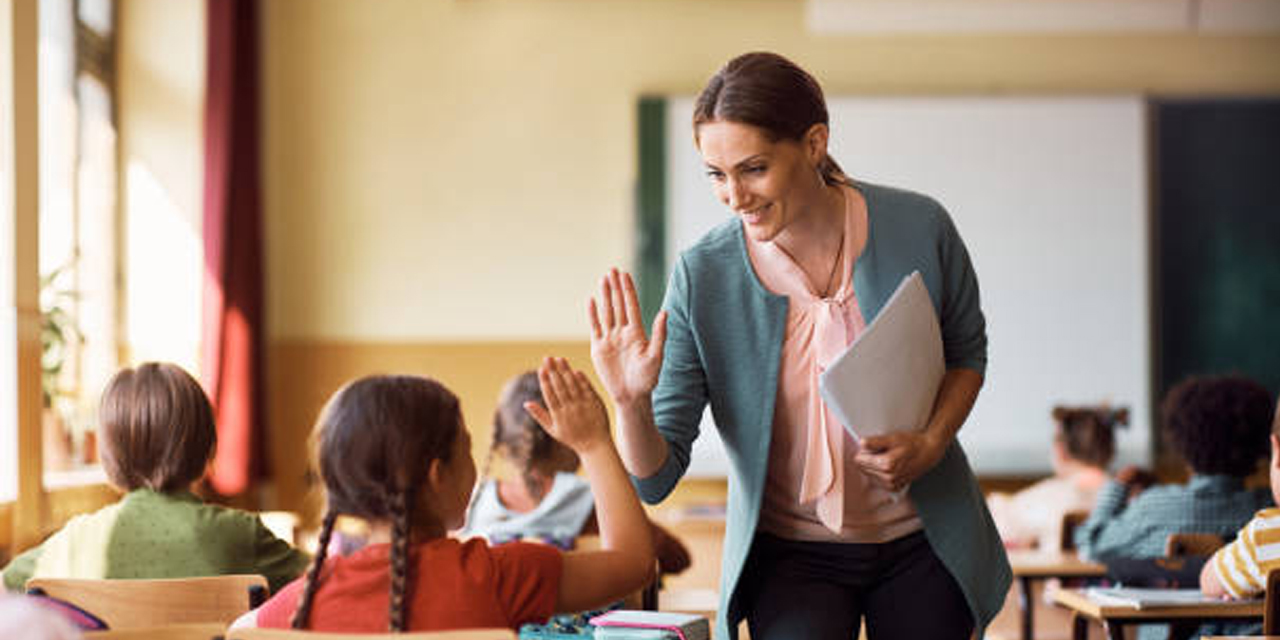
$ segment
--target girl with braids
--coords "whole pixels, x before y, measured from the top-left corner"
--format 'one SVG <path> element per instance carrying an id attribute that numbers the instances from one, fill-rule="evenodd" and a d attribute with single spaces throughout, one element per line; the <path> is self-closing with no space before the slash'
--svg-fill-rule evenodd
<path id="1" fill-rule="evenodd" d="M 1054 550 L 1061 548 L 1061 522 L 1064 514 L 1071 511 L 1091 511 L 1098 492 L 1109 479 L 1108 468 L 1115 454 L 1115 427 L 1128 425 L 1128 408 L 1113 409 L 1107 406 L 1090 406 L 1076 407 L 1056 406 L 1052 411 L 1055 428 L 1051 455 L 1053 475 L 1014 494 L 995 493 L 988 496 L 988 504 L 1006 548 L 1023 548 L 1036 547 Z"/>
<path id="2" fill-rule="evenodd" d="M 489 459 L 468 511 L 464 536 L 479 535 L 496 544 L 523 539 L 534 539 L 565 549 L 572 549 L 576 536 L 598 532 L 591 486 L 576 473 L 580 461 L 573 451 L 553 438 L 523 408 L 527 402 L 542 403 L 543 399 L 536 372 L 528 371 L 508 381 L 501 392 L 495 413 Z M 690 554 L 680 541 L 659 525 L 651 523 L 660 568 L 663 574 L 677 574 L 689 567 Z M 518 475 L 514 478 L 492 478 L 490 471 L 494 455 L 499 455 Z"/>
<path id="3" fill-rule="evenodd" d="M 537 374 L 547 402 L 523 405 L 547 431 L 579 456 L 600 500 L 601 551 L 563 554 L 549 545 L 522 543 L 491 547 L 481 539 L 461 541 L 445 534 L 461 527 L 476 477 L 470 437 L 464 425 L 457 398 L 436 381 L 414 376 L 371 376 L 351 382 L 333 396 L 321 413 L 315 432 L 317 463 L 328 496 L 317 556 L 309 571 L 258 609 L 242 617 L 235 626 L 287 627 L 339 632 L 369 632 L 519 626 L 561 612 L 587 610 L 615 601 L 651 580 L 654 560 L 652 541 L 642 511 L 612 442 L 604 406 L 583 373 L 571 369 L 564 359 L 546 359 Z M 350 556 L 326 558 L 325 550 L 339 515 L 366 519 L 371 527 L 370 544 Z"/>

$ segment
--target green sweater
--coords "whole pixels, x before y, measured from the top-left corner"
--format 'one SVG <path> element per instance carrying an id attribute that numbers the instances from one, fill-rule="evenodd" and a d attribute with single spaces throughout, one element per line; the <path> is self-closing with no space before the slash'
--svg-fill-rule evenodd
<path id="1" fill-rule="evenodd" d="M 768 292 L 751 268 L 740 221 L 732 218 L 711 231 L 681 255 L 673 270 L 663 306 L 668 312 L 668 333 L 661 374 L 653 395 L 654 420 L 670 448 L 666 462 L 652 477 L 632 478 L 642 499 L 649 503 L 661 502 L 685 473 L 704 408 L 709 403 L 730 462 L 727 528 L 723 552 L 718 629 L 727 629 L 731 639 L 745 613 L 735 591 L 759 520 L 768 460 L 778 376 L 787 315 L 787 298 Z M 858 303 L 869 324 L 905 276 L 919 269 L 939 317 L 947 367 L 985 371 L 987 343 L 976 278 L 963 243 L 945 209 L 928 197 L 905 191 L 863 183 L 856 185 L 866 198 L 868 209 L 868 239 L 852 273 Z M 932 547 L 963 590 L 979 633 L 1002 606 L 1012 576 L 1004 550 L 963 450 L 956 441 L 934 468 L 913 483 L 908 491 Z"/>
<path id="2" fill-rule="evenodd" d="M 272 534 L 255 514 L 204 503 L 189 492 L 166 494 L 140 488 L 125 495 L 123 499 L 96 512 L 75 517 L 43 543 L 14 558 L 3 571 L 5 589 L 20 592 L 31 577 L 91 578 L 173 578 L 236 574 L 258 574 L 266 578 L 273 593 L 306 570 L 308 556 Z"/>

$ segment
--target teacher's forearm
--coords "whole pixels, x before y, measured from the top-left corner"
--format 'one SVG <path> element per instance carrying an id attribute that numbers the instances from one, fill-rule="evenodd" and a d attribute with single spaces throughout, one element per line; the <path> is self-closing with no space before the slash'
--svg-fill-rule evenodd
<path id="1" fill-rule="evenodd" d="M 653 415 L 651 397 L 646 395 L 625 404 L 616 404 L 618 428 L 618 441 L 621 457 L 627 470 L 631 475 L 641 478 L 652 476 L 662 468 L 668 454 L 667 442 L 656 428 Z"/>
<path id="2" fill-rule="evenodd" d="M 970 413 L 984 380 L 983 375 L 974 369 L 957 368 L 947 370 L 942 381 L 935 403 L 934 409 L 925 433 L 931 439 L 943 449 L 951 443 Z"/>

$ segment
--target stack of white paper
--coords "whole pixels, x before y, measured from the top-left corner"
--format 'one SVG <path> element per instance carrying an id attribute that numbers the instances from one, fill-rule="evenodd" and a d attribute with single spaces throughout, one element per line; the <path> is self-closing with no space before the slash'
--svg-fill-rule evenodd
<path id="1" fill-rule="evenodd" d="M 820 376 L 820 392 L 826 404 L 855 439 L 897 431 L 921 429 L 927 425 L 945 370 L 945 363 L 938 319 L 920 273 L 916 271 L 905 278 L 874 320 L 858 337 Z"/>

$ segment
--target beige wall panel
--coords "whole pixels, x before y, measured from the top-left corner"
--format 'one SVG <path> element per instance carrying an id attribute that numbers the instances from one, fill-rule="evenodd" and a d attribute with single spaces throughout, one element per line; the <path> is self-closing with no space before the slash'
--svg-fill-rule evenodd
<path id="1" fill-rule="evenodd" d="M 581 341 L 441 343 L 366 343 L 288 340 L 275 342 L 269 350 L 268 409 L 270 432 L 268 443 L 276 486 L 276 501 L 263 507 L 302 511 L 309 516 L 317 516 L 321 504 L 308 494 L 306 475 L 311 453 L 308 438 L 317 415 L 327 398 L 346 382 L 367 374 L 416 374 L 435 378 L 459 396 L 473 443 L 473 455 L 481 469 L 489 448 L 491 420 L 500 388 L 510 377 L 536 367 L 545 355 L 565 356 L 574 367 L 592 372 L 588 344 Z"/>
<path id="2" fill-rule="evenodd" d="M 264 110 L 269 326 L 272 337 L 421 342 L 523 338 L 578 339 L 584 335 L 583 302 L 605 267 L 632 262 L 636 98 L 645 93 L 692 94 L 724 60 L 747 49 L 768 48 L 791 56 L 817 74 L 830 93 L 1079 93 L 1152 91 L 1177 93 L 1280 92 L 1280 38 L 1192 36 L 816 36 L 804 30 L 803 2 L 775 0 L 610 1 L 548 0 L 417 1 L 275 0 L 264 4 Z"/>

